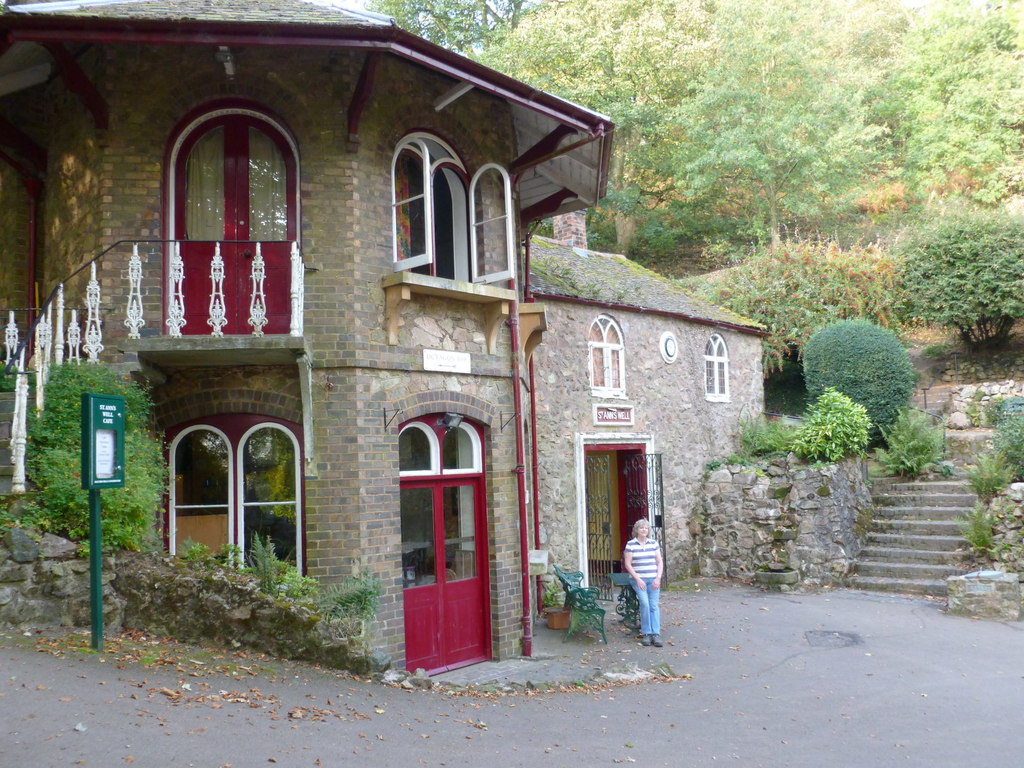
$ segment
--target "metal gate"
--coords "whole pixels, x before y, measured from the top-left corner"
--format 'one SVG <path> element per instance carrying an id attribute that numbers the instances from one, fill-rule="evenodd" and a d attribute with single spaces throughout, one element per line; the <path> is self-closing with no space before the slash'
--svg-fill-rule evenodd
<path id="1" fill-rule="evenodd" d="M 614 545 L 616 528 L 624 528 L 628 539 L 634 521 L 643 517 L 650 520 L 652 528 L 651 535 L 661 543 L 664 558 L 665 547 L 661 459 L 661 454 L 628 454 L 624 453 L 615 454 L 617 467 L 613 467 L 612 454 L 588 454 L 585 458 L 586 502 L 586 536 L 588 584 L 601 590 L 601 599 L 610 600 L 614 599 L 610 574 L 621 567 L 621 551 Z M 612 474 L 615 469 L 619 472 L 621 497 L 624 501 L 624 510 L 612 496 Z"/>

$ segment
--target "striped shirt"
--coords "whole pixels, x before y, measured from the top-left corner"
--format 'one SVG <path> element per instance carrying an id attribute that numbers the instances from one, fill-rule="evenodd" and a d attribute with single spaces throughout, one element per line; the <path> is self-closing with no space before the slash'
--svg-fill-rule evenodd
<path id="1" fill-rule="evenodd" d="M 631 566 L 636 575 L 643 579 L 652 579 L 658 577 L 658 570 L 657 557 L 660 551 L 660 546 L 654 539 L 648 539 L 644 545 L 634 538 L 628 541 L 625 548 L 625 553 L 631 554 Z"/>

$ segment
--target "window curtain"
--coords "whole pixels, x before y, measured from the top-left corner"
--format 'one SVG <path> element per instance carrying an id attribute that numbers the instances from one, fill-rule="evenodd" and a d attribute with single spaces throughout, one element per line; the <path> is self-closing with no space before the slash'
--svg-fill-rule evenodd
<path id="1" fill-rule="evenodd" d="M 249 128 L 249 239 L 257 241 L 287 240 L 287 170 L 285 160 L 278 148 L 268 136 L 255 128 Z"/>
<path id="2" fill-rule="evenodd" d="M 217 128 L 201 138 L 190 152 L 186 166 L 187 202 L 185 238 L 197 240 L 220 240 L 224 238 L 224 128 Z"/>

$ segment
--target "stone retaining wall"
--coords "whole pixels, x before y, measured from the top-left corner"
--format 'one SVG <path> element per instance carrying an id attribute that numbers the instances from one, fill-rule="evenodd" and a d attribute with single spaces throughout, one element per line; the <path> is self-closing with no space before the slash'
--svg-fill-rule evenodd
<path id="1" fill-rule="evenodd" d="M 288 658 L 310 661 L 358 672 L 378 671 L 390 665 L 386 655 L 370 651 L 361 625 L 325 620 L 311 607 L 260 593 L 250 576 L 222 566 L 199 568 L 180 560 L 149 553 L 122 553 L 104 558 L 104 622 L 106 629 L 132 628 L 193 643 L 254 650 Z M 53 626 L 90 626 L 89 562 L 76 556 L 76 544 L 46 533 L 38 543 L 21 529 L 9 529 L 0 541 L 0 625 L 22 629 Z"/>
<path id="2" fill-rule="evenodd" d="M 984 382 L 956 387 L 951 391 L 946 405 L 947 425 L 949 429 L 960 430 L 991 426 L 991 415 L 996 402 L 1004 398 L 1024 396 L 1024 380 L 1006 379 L 1008 380 Z"/>
<path id="3" fill-rule="evenodd" d="M 784 563 L 798 570 L 803 584 L 822 586 L 840 584 L 849 572 L 860 550 L 860 534 L 870 521 L 873 510 L 870 492 L 864 478 L 864 466 L 861 460 L 847 460 L 838 464 L 812 467 L 792 455 L 757 466 L 729 465 L 711 471 L 705 481 L 700 510 L 700 570 L 702 575 L 746 579 L 770 563 Z"/>

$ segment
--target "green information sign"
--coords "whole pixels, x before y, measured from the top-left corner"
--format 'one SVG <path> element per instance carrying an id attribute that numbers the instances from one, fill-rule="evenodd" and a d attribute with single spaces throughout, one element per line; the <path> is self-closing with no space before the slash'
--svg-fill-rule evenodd
<path id="1" fill-rule="evenodd" d="M 83 393 L 82 401 L 82 488 L 90 490 L 124 487 L 124 462 L 125 400 L 122 396 L 103 395 Z"/>

